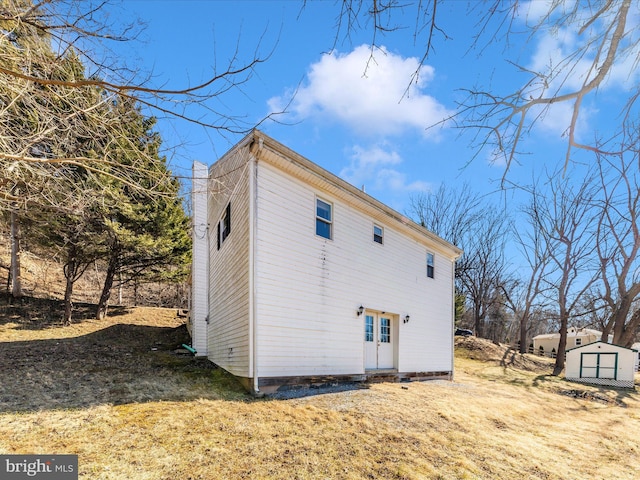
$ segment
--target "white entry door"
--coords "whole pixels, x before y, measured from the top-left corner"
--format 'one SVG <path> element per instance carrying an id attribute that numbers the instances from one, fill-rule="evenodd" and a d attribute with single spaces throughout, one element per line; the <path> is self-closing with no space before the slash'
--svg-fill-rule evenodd
<path id="1" fill-rule="evenodd" d="M 393 326 L 393 316 L 386 314 L 379 314 L 371 312 L 366 312 L 364 326 L 364 343 L 365 369 L 394 369 L 394 346 L 396 342 Z"/>

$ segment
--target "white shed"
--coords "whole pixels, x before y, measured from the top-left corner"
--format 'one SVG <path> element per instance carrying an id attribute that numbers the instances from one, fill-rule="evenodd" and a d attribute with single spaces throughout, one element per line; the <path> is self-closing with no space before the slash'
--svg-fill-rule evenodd
<path id="1" fill-rule="evenodd" d="M 566 355 L 565 376 L 567 380 L 584 383 L 599 385 L 604 385 L 627 388 L 634 388 L 635 367 L 638 351 L 616 345 L 599 341 L 590 344 L 567 350 Z"/>
<path id="2" fill-rule="evenodd" d="M 193 206 L 193 278 L 191 328 L 195 350 L 240 379 L 253 393 L 269 393 L 288 385 L 367 380 L 376 378 L 405 379 L 453 378 L 454 266 L 460 250 L 414 222 L 259 131 L 254 131 L 209 168 L 205 187 L 194 179 Z M 202 178 L 203 164 L 197 164 L 193 172 Z"/>

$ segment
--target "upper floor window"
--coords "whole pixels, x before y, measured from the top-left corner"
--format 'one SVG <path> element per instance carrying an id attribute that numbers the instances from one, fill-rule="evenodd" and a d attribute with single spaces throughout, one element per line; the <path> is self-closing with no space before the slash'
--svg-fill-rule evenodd
<path id="1" fill-rule="evenodd" d="M 429 252 L 427 252 L 426 260 L 427 268 L 427 277 L 430 278 L 434 278 L 434 254 Z"/>
<path id="2" fill-rule="evenodd" d="M 324 201 L 316 197 L 316 235 L 329 239 L 332 239 L 332 204 Z"/>
<path id="3" fill-rule="evenodd" d="M 374 224 L 373 229 L 373 238 L 374 242 L 381 244 L 383 244 L 383 236 L 384 232 L 383 228 L 379 226 Z"/>
<path id="4" fill-rule="evenodd" d="M 219 249 L 230 233 L 231 227 L 230 202 L 226 208 L 222 217 L 218 224 L 217 235 L 218 239 L 217 248 Z"/>

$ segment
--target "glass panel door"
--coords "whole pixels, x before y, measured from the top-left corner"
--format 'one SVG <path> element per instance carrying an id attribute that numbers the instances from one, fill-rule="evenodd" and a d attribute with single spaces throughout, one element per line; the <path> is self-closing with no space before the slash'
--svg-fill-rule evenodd
<path id="1" fill-rule="evenodd" d="M 377 339 L 375 338 L 376 328 L 376 317 L 372 314 L 367 313 L 365 316 L 364 343 L 365 369 L 377 369 Z"/>
<path id="2" fill-rule="evenodd" d="M 393 318 L 388 315 L 367 312 L 364 317 L 364 347 L 365 369 L 390 369 L 394 368 L 394 351 L 396 339 L 394 338 L 393 327 Z"/>
<path id="3" fill-rule="evenodd" d="M 392 369 L 394 366 L 394 354 L 392 334 L 392 319 L 386 316 L 378 316 L 379 330 L 378 355 L 378 369 Z"/>

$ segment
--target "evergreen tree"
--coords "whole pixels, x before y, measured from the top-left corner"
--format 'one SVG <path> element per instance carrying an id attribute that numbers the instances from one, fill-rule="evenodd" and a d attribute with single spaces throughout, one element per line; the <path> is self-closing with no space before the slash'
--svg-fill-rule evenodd
<path id="1" fill-rule="evenodd" d="M 23 21 L 33 5 L 29 0 L 10 1 L 0 0 L 0 128 L 4 133 L 0 140 L 0 210 L 10 208 L 30 223 L 33 239 L 50 248 L 64 252 L 65 296 L 65 322 L 71 320 L 73 287 L 89 265 L 98 260 L 105 260 L 108 266 L 104 288 L 97 316 L 104 316 L 115 274 L 126 273 L 127 278 L 160 273 L 166 264 L 183 265 L 190 248 L 186 219 L 178 194 L 179 187 L 159 152 L 161 140 L 152 130 L 156 120 L 147 118 L 141 113 L 134 98 L 108 90 L 99 79 L 86 80 L 84 65 L 73 46 L 58 55 L 52 51 L 52 39 L 43 25 L 46 16 Z"/>
<path id="2" fill-rule="evenodd" d="M 190 260 L 191 240 L 188 231 L 189 222 L 179 197 L 179 185 L 167 168 L 166 159 L 159 154 L 161 140 L 158 134 L 152 130 L 156 119 L 144 117 L 131 101 L 117 105 L 117 109 L 126 121 L 130 132 L 128 137 L 121 139 L 120 152 L 122 164 L 126 164 L 141 157 L 146 161 L 146 167 L 137 171 L 152 173 L 135 179 L 137 184 L 147 185 L 161 178 L 165 181 L 152 187 L 160 194 L 150 198 L 143 190 L 131 188 L 126 184 L 113 180 L 109 184 L 110 194 L 115 200 L 113 207 L 105 211 L 105 224 L 108 241 L 108 248 L 106 253 L 107 267 L 102 293 L 97 308 L 96 319 L 104 318 L 115 279 L 119 277 L 124 282 L 146 278 L 160 279 L 166 281 L 184 278 Z M 140 157 L 140 151 L 145 153 Z"/>

